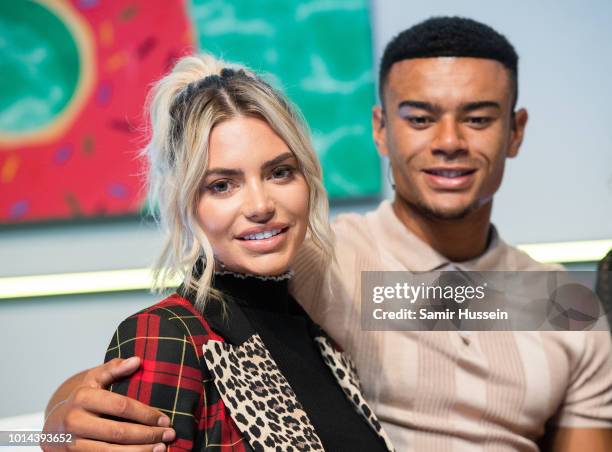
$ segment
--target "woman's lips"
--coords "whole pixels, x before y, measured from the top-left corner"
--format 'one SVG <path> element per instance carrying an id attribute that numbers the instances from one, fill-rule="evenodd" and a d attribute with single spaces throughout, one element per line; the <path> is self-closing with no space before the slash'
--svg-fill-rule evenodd
<path id="1" fill-rule="evenodd" d="M 432 168 L 424 170 L 423 171 L 426 180 L 430 188 L 446 190 L 458 190 L 468 188 L 473 182 L 477 170 L 470 168 Z"/>
<path id="2" fill-rule="evenodd" d="M 274 252 L 284 244 L 287 239 L 289 227 L 282 228 L 270 228 L 256 233 L 252 233 L 245 236 L 236 238 L 243 247 L 252 252 L 263 253 L 267 253 Z M 275 234 L 269 237 L 270 233 Z"/>

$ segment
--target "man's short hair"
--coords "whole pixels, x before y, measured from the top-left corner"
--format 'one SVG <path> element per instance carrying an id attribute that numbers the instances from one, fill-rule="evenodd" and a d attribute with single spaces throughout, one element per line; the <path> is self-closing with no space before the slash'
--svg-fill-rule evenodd
<path id="1" fill-rule="evenodd" d="M 383 90 L 392 66 L 397 62 L 408 59 L 442 57 L 469 57 L 491 59 L 499 62 L 508 69 L 514 92 L 512 108 L 514 110 L 518 95 L 518 56 L 512 44 L 501 34 L 489 26 L 471 19 L 459 17 L 432 17 L 409 28 L 400 33 L 389 42 L 384 51 L 379 70 L 379 95 L 383 105 Z"/>

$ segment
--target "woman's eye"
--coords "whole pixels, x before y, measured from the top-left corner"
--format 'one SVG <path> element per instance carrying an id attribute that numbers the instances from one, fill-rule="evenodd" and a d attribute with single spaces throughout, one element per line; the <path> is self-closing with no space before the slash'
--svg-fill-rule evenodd
<path id="1" fill-rule="evenodd" d="M 231 182 L 226 180 L 223 180 L 215 182 L 208 186 L 208 188 L 211 192 L 219 194 L 229 192 L 231 188 Z"/>
<path id="2" fill-rule="evenodd" d="M 271 174 L 273 179 L 286 179 L 292 176 L 293 174 L 294 169 L 292 167 L 286 166 L 282 166 L 274 169 Z"/>

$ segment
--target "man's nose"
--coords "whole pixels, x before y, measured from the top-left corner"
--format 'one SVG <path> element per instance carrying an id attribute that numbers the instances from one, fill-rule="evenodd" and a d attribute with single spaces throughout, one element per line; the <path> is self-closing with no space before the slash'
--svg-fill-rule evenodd
<path id="1" fill-rule="evenodd" d="M 467 152 L 467 143 L 462 134 L 461 127 L 454 118 L 447 117 L 441 119 L 437 126 L 436 135 L 432 144 L 432 152 L 435 154 L 444 154 L 445 157 L 455 157 L 466 152 Z"/>
<path id="2" fill-rule="evenodd" d="M 259 181 L 247 184 L 246 196 L 243 207 L 243 212 L 245 216 L 252 221 L 257 222 L 265 222 L 272 218 L 275 212 L 275 202 L 266 189 L 265 184 Z"/>

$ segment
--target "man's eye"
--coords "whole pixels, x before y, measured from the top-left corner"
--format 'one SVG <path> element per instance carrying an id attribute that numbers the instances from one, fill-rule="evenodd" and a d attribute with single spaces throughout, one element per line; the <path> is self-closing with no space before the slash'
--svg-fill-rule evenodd
<path id="1" fill-rule="evenodd" d="M 422 127 L 430 125 L 433 121 L 432 117 L 426 116 L 410 116 L 406 118 L 411 125 L 418 127 Z"/>
<path id="2" fill-rule="evenodd" d="M 208 189 L 213 193 L 220 194 L 224 193 L 228 193 L 231 189 L 231 182 L 226 180 L 222 180 L 213 183 L 208 186 Z"/>
<path id="3" fill-rule="evenodd" d="M 492 122 L 492 118 L 490 117 L 468 117 L 466 120 L 467 123 L 474 126 L 479 127 L 483 127 L 488 125 Z"/>
<path id="4" fill-rule="evenodd" d="M 290 178 L 293 174 L 295 169 L 289 166 L 281 166 L 276 168 L 272 171 L 271 175 L 273 179 L 285 179 Z"/>

